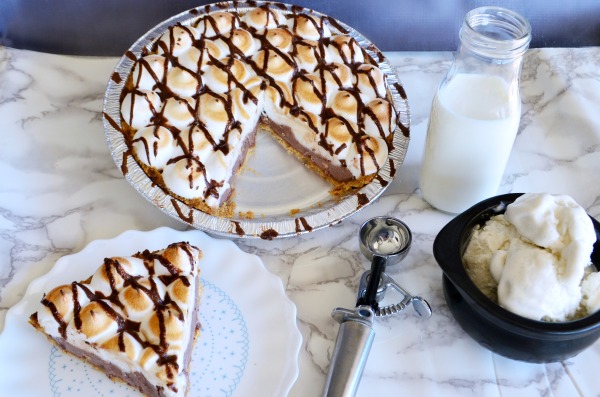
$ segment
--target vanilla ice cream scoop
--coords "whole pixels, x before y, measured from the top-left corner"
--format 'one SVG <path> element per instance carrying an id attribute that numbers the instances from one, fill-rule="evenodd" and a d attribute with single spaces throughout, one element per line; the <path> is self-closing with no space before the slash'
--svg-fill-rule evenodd
<path id="1" fill-rule="evenodd" d="M 473 279 L 477 284 L 486 286 L 497 283 L 497 300 L 500 305 L 519 315 L 536 320 L 566 321 L 573 318 L 581 307 L 589 313 L 600 309 L 600 303 L 594 304 L 600 294 L 594 287 L 599 283 L 585 281 L 590 277 L 597 278 L 597 273 L 585 272 L 591 265 L 590 258 L 596 238 L 593 223 L 583 208 L 567 195 L 533 194 L 524 194 L 507 207 L 505 213 L 489 220 L 483 228 L 475 230 L 464 256 L 470 275 L 485 279 L 483 283 Z M 582 284 L 585 290 L 582 294 Z"/>
<path id="2" fill-rule="evenodd" d="M 534 194 L 527 194 L 518 198 L 515 202 L 508 206 L 505 215 L 507 220 L 514 225 L 519 233 L 537 246 L 548 249 L 558 258 L 558 276 L 562 282 L 574 288 L 580 285 L 586 266 L 590 265 L 590 258 L 596 238 L 595 231 L 591 220 L 583 208 L 576 203 L 572 198 L 566 195 Z"/>

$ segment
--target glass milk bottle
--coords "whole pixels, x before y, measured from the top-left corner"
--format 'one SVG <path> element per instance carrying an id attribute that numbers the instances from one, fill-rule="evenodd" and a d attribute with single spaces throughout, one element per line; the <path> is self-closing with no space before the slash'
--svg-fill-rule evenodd
<path id="1" fill-rule="evenodd" d="M 425 200 L 438 209 L 451 213 L 461 212 L 476 203 L 497 193 L 520 122 L 521 102 L 519 90 L 519 78 L 523 56 L 529 45 L 532 30 L 527 20 L 515 12 L 499 7 L 482 7 L 470 11 L 466 16 L 459 33 L 460 43 L 455 59 L 448 73 L 440 84 L 433 100 L 420 179 L 420 189 Z"/>

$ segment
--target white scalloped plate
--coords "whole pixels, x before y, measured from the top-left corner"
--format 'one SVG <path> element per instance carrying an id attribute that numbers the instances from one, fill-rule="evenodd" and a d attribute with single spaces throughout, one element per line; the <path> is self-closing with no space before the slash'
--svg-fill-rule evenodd
<path id="1" fill-rule="evenodd" d="M 201 281 L 204 287 L 200 312 L 203 329 L 194 351 L 191 368 L 191 384 L 190 397 L 211 396 L 282 396 L 288 393 L 298 374 L 298 356 L 301 343 L 301 336 L 296 324 L 296 307 L 287 297 L 280 279 L 268 272 L 259 257 L 241 251 L 232 241 L 215 239 L 198 230 L 181 232 L 166 227 L 147 232 L 128 231 L 112 239 L 94 241 L 78 253 L 61 258 L 49 273 L 35 280 L 30 284 L 23 300 L 8 311 L 4 330 L 0 337 L 0 394 L 7 396 L 32 397 L 108 396 L 115 397 L 133 397 L 141 395 L 138 391 L 124 384 L 112 381 L 99 371 L 84 362 L 63 353 L 51 345 L 44 336 L 27 323 L 29 315 L 35 311 L 44 291 L 61 284 L 89 277 L 102 262 L 105 257 L 126 256 L 145 249 L 156 250 L 178 241 L 188 241 L 202 249 L 204 256 L 201 266 Z"/>

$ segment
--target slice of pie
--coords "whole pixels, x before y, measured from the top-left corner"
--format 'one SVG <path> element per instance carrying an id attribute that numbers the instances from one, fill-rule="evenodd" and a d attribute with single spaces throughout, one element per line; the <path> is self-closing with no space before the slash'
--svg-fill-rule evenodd
<path id="1" fill-rule="evenodd" d="M 199 263 L 203 252 L 186 242 L 170 244 L 166 249 L 152 252 L 146 250 L 129 257 L 106 258 L 103 263 L 89 279 L 56 287 L 44 295 L 39 310 L 30 316 L 30 323 L 61 349 L 90 363 L 101 370 L 112 379 L 120 380 L 138 389 L 147 396 L 167 397 L 185 396 L 189 388 L 189 368 L 193 347 L 200 330 L 198 315 L 199 301 L 202 290 L 199 280 Z"/>

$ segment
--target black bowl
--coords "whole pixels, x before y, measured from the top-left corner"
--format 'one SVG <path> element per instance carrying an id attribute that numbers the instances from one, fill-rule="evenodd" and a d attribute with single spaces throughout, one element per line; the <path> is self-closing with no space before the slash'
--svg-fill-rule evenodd
<path id="1" fill-rule="evenodd" d="M 470 336 L 482 346 L 503 356 L 522 361 L 539 363 L 560 361 L 574 356 L 595 342 L 600 336 L 600 311 L 578 320 L 565 322 L 548 322 L 532 320 L 513 313 L 505 309 L 484 295 L 467 274 L 462 261 L 462 257 L 470 238 L 474 226 L 484 224 L 490 217 L 504 212 L 507 205 L 524 193 L 514 193 L 492 197 L 477 204 L 459 215 L 447 224 L 436 237 L 433 248 L 435 258 L 444 273 L 443 285 L 446 301 L 455 319 Z M 592 262 L 600 271 L 600 223 L 591 217 L 597 238 L 591 257 Z"/>

